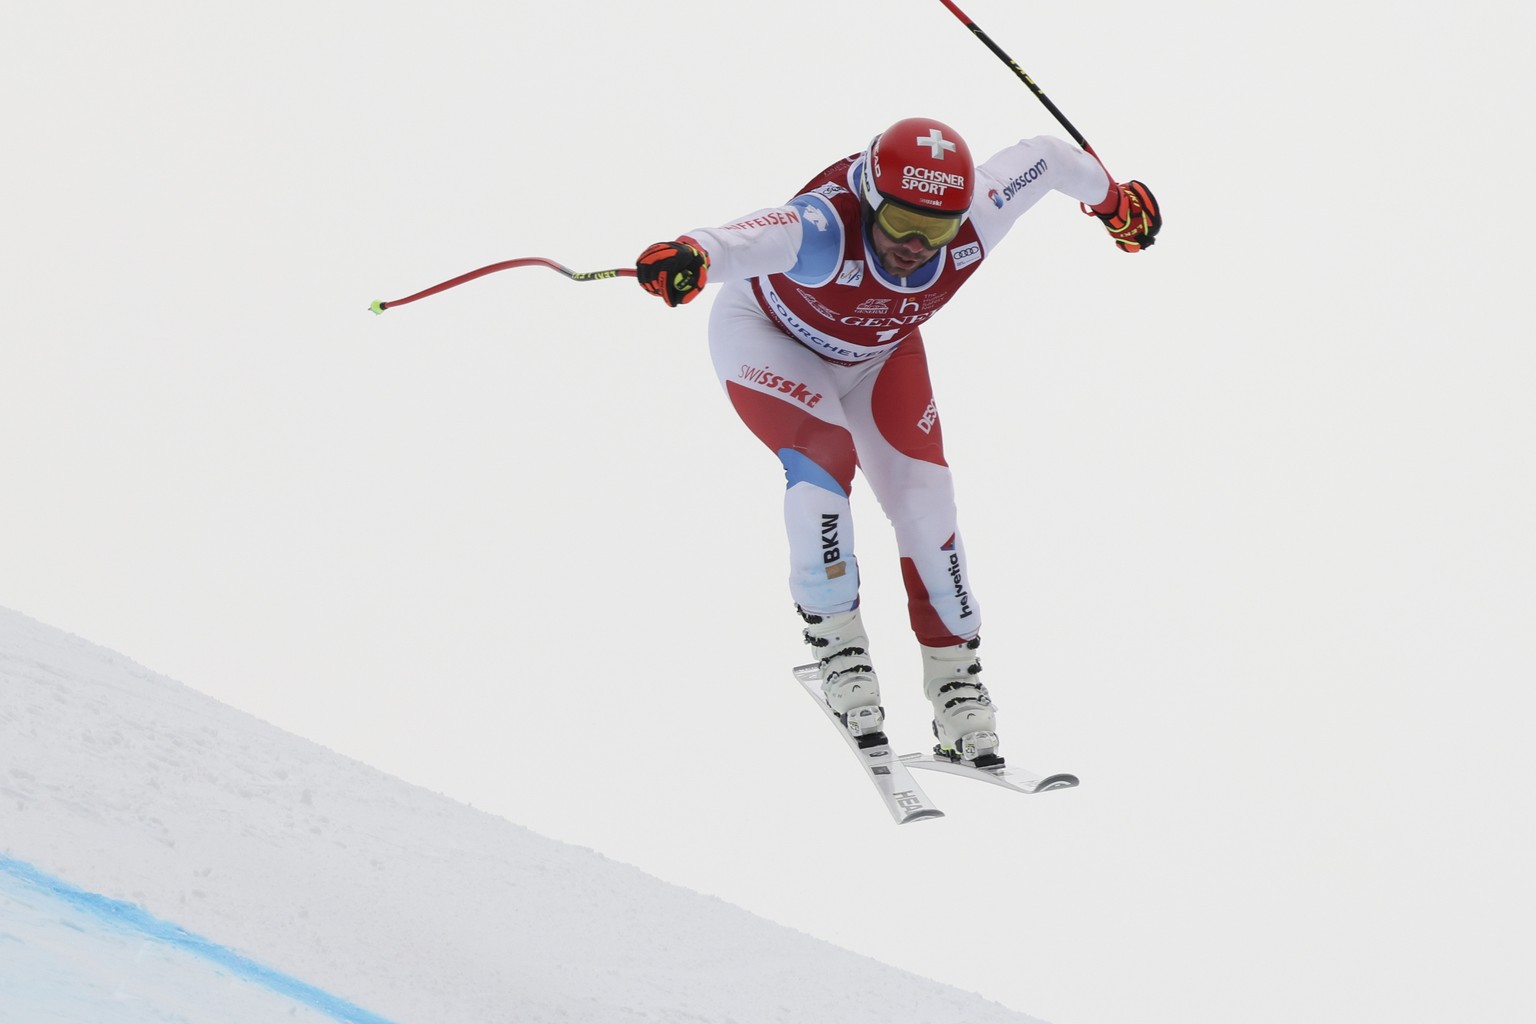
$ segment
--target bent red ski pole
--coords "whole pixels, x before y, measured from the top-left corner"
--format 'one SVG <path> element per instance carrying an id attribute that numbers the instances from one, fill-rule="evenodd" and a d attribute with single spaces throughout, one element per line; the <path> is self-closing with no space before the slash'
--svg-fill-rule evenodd
<path id="1" fill-rule="evenodd" d="M 498 262 L 461 275 L 400 299 L 386 301 L 377 300 L 368 307 L 376 314 L 382 314 L 386 309 L 416 301 L 494 272 L 528 266 L 542 266 L 554 270 L 575 281 L 588 281 L 637 276 L 635 268 L 620 268 L 588 272 L 573 271 L 559 263 L 546 258 L 529 257 Z"/>

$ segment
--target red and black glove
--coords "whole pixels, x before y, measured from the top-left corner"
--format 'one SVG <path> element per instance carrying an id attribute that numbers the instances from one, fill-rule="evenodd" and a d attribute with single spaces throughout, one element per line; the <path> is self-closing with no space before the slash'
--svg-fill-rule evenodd
<path id="1" fill-rule="evenodd" d="M 1160 208 L 1151 191 L 1141 182 L 1133 180 L 1123 184 L 1113 183 L 1104 201 L 1093 207 L 1085 207 L 1085 211 L 1098 216 L 1120 249 L 1134 253 L 1153 245 L 1162 223 Z"/>
<path id="2" fill-rule="evenodd" d="M 660 298 L 672 307 L 692 301 L 706 285 L 709 262 L 707 255 L 695 246 L 683 240 L 653 243 L 639 257 L 636 264 L 637 278 L 642 288 Z"/>

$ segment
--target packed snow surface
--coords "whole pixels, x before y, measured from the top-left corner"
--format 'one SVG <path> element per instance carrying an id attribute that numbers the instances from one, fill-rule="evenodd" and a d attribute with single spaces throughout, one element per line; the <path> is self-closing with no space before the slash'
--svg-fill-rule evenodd
<path id="1" fill-rule="evenodd" d="M 0 608 L 0 858 L 0 948 L 0 1022 L 307 1021 L 345 1018 L 348 1005 L 393 1022 L 707 1021 L 734 1024 L 795 1021 L 1027 1023 L 1030 1019 L 982 998 L 875 962 L 686 889 L 400 781 L 234 710 L 108 651 Z M 313 986 L 324 998 L 296 998 L 291 986 Z M 614 785 L 623 785 L 623 763 L 614 764 Z M 190 937 L 169 942 L 155 928 Z M 255 966 L 231 972 L 231 959 Z"/>

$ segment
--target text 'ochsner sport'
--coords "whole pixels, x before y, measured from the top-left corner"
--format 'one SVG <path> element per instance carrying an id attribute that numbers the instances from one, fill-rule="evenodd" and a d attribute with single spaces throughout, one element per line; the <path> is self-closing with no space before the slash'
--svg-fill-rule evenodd
<path id="1" fill-rule="evenodd" d="M 903 170 L 903 188 L 915 191 L 941 195 L 950 187 L 963 189 L 966 183 L 964 175 L 906 165 Z"/>

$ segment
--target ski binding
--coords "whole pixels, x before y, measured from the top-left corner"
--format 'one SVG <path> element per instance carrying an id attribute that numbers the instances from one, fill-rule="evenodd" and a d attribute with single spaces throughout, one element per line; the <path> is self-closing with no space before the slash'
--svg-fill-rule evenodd
<path id="1" fill-rule="evenodd" d="M 861 763 L 867 776 L 880 794 L 895 822 L 901 824 L 931 818 L 943 817 L 943 812 L 933 804 L 915 781 L 903 760 L 895 756 L 889 744 L 880 733 L 855 736 L 827 703 L 821 689 L 820 671 L 817 665 L 803 665 L 794 669 L 795 677 L 823 711 Z"/>
<path id="2" fill-rule="evenodd" d="M 1060 773 L 1042 777 L 1025 770 L 1005 765 L 993 768 L 972 766 L 934 753 L 913 753 L 901 755 L 899 759 L 906 767 L 940 772 L 987 782 L 1025 795 L 1078 786 L 1080 781 L 1074 774 Z"/>

